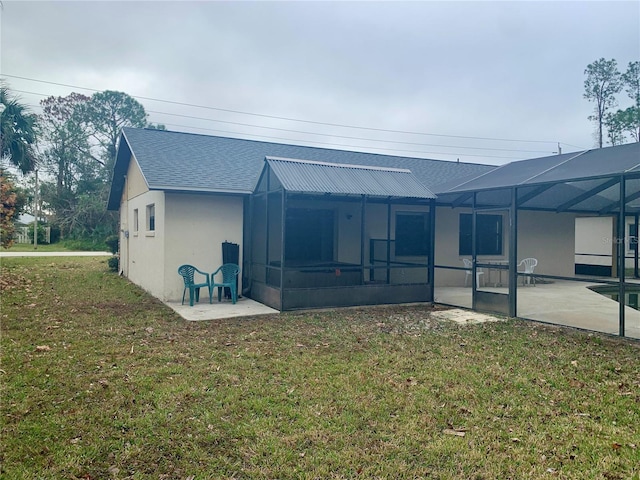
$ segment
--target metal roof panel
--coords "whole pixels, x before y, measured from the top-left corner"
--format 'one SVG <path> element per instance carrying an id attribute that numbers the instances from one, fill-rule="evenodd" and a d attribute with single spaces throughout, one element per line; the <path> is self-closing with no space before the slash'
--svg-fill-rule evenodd
<path id="1" fill-rule="evenodd" d="M 348 164 L 336 164 L 325 162 L 302 161 L 293 159 L 266 157 L 266 162 L 286 190 L 291 191 L 309 193 L 326 193 L 342 195 L 364 195 L 371 196 L 434 199 L 435 195 L 417 179 L 409 169 L 386 168 Z"/>

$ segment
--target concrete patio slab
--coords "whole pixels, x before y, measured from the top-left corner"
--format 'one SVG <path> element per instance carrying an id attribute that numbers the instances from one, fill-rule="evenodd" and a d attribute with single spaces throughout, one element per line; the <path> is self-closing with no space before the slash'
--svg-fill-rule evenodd
<path id="1" fill-rule="evenodd" d="M 490 322 L 506 321 L 502 318 L 495 316 L 472 311 L 453 308 L 454 309 L 434 311 L 429 316 L 438 320 L 452 321 L 464 325 L 476 324 Z"/>
<path id="2" fill-rule="evenodd" d="M 585 282 L 560 281 L 534 286 L 518 287 L 517 294 L 517 313 L 520 318 L 535 320 L 558 325 L 562 325 L 601 332 L 614 335 L 619 333 L 618 315 L 619 309 L 619 303 L 613 300 L 593 291 L 589 287 L 597 284 Z M 435 302 L 448 305 L 471 308 L 471 289 L 462 287 L 436 287 Z M 635 338 L 640 338 L 640 312 L 629 307 L 625 307 L 625 336 Z M 508 289 L 499 287 L 482 287 L 482 291 L 506 294 Z"/>
<path id="3" fill-rule="evenodd" d="M 229 300 L 218 302 L 216 300 L 211 304 L 208 303 L 208 295 L 207 298 L 196 304 L 193 307 L 189 306 L 188 301 L 183 305 L 179 302 L 165 302 L 165 304 L 171 308 L 183 318 L 188 321 L 201 321 L 250 316 L 272 314 L 278 314 L 279 311 L 248 298 L 239 298 L 235 305 Z"/>

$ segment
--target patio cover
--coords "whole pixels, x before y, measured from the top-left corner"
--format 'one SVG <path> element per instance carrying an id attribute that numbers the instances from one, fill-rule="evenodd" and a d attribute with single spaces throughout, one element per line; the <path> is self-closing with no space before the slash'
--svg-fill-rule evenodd
<path id="1" fill-rule="evenodd" d="M 582 212 L 605 214 L 615 212 L 619 202 L 619 180 L 623 177 L 627 180 L 625 189 L 628 213 L 640 209 L 640 142 L 623 145 L 513 162 L 474 178 L 455 185 L 451 183 L 438 190 L 438 203 L 460 206 L 470 206 L 473 192 L 478 192 L 477 204 L 488 205 L 505 205 L 509 203 L 509 188 L 518 187 L 518 207 L 543 210 Z"/>
<path id="2" fill-rule="evenodd" d="M 282 185 L 285 190 L 290 192 L 319 194 L 354 195 L 363 195 L 375 197 L 398 198 L 435 199 L 435 195 L 417 179 L 410 170 L 404 169 L 330 163 L 275 157 L 266 157 L 265 161 Z"/>

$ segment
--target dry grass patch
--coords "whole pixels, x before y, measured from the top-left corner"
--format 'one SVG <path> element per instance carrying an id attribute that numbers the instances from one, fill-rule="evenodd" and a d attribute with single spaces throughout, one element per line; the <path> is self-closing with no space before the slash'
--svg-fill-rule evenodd
<path id="1" fill-rule="evenodd" d="M 639 478 L 640 377 L 638 343 L 518 321 L 466 326 L 433 320 L 427 307 L 387 307 L 290 314 L 206 322 L 187 322 L 122 278 L 108 272 L 105 259 L 84 258 L 22 259 L 2 261 L 2 293 L 1 474 L 6 478 L 470 478 Z"/>

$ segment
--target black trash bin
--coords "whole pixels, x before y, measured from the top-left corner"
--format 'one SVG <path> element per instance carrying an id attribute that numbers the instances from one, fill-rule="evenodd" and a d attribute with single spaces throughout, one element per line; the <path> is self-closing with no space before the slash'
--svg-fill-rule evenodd
<path id="1" fill-rule="evenodd" d="M 226 241 L 222 243 L 222 250 L 223 264 L 230 263 L 234 264 L 239 265 L 239 245 L 231 242 Z M 231 291 L 229 287 L 225 287 L 224 292 L 224 297 L 231 299 Z M 236 276 L 236 291 L 238 291 L 238 279 Z M 240 295 L 238 292 L 238 298 Z"/>

